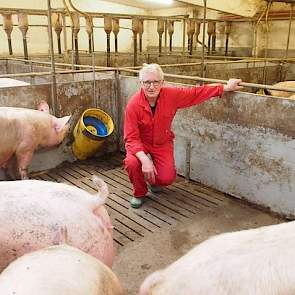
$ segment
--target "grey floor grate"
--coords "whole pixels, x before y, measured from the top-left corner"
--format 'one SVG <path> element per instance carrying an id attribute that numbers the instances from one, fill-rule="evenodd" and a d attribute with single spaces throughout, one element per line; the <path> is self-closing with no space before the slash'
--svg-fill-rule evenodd
<path id="1" fill-rule="evenodd" d="M 183 177 L 178 177 L 176 182 L 172 185 L 167 187 L 159 195 L 151 194 L 141 209 L 132 209 L 129 205 L 129 201 L 132 196 L 132 188 L 127 175 L 122 166 L 123 155 L 117 154 L 104 159 L 96 159 L 89 161 L 79 161 L 70 164 L 66 163 L 59 167 L 34 176 L 34 178 L 49 181 L 62 182 L 74 185 L 91 193 L 95 193 L 96 189 L 91 180 L 93 173 L 99 176 L 109 185 L 110 194 L 106 205 L 114 226 L 114 239 L 118 248 L 120 248 L 131 242 L 143 237 L 148 233 L 152 233 L 164 227 L 172 226 L 179 222 L 190 219 L 196 214 L 201 212 L 213 210 L 217 207 L 223 206 L 224 202 L 228 203 L 229 199 L 226 195 L 194 182 L 187 182 Z"/>

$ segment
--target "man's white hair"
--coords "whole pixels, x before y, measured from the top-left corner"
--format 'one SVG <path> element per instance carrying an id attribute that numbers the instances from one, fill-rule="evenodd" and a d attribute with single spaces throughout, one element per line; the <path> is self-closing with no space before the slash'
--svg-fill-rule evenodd
<path id="1" fill-rule="evenodd" d="M 139 80 L 142 81 L 143 77 L 144 74 L 149 73 L 155 73 L 155 72 L 159 74 L 161 80 L 165 79 L 164 78 L 164 74 L 159 64 L 154 63 L 150 64 L 148 64 L 144 63 L 143 66 L 139 72 Z"/>

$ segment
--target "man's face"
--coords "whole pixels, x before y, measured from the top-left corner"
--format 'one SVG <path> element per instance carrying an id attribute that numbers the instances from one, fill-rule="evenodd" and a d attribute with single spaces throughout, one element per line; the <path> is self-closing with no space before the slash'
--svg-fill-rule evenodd
<path id="1" fill-rule="evenodd" d="M 153 100 L 157 98 L 159 94 L 161 88 L 163 84 L 163 80 L 161 80 L 159 73 L 155 72 L 148 72 L 143 74 L 141 82 L 141 88 L 142 88 L 147 99 L 151 99 Z"/>

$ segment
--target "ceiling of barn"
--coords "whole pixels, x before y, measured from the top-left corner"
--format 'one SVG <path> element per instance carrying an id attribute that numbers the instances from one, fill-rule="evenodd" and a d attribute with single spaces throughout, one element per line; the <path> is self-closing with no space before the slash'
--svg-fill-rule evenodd
<path id="1" fill-rule="evenodd" d="M 266 4 L 266 0 L 206 0 L 207 8 L 217 10 L 219 11 L 248 17 L 252 17 Z M 108 2 L 112 2 L 131 6 L 146 9 L 161 9 L 169 7 L 181 7 L 189 5 L 192 6 L 197 6 L 199 7 L 204 5 L 204 0 L 183 0 L 179 1 L 175 0 L 112 0 Z M 165 3 L 169 1 L 171 3 Z"/>
<path id="2" fill-rule="evenodd" d="M 126 5 L 140 8 L 147 9 L 160 9 L 170 7 L 181 7 L 186 5 L 188 4 L 183 2 L 185 1 L 169 0 L 163 0 L 165 1 L 159 0 L 112 0 L 107 2 L 112 2 Z"/>

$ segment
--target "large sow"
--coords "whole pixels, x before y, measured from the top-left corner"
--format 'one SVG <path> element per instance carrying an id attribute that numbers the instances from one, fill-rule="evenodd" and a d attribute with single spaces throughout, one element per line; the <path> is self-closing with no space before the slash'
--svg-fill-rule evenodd
<path id="1" fill-rule="evenodd" d="M 18 178 L 23 179 L 28 179 L 28 167 L 32 160 L 35 151 L 41 147 L 51 147 L 60 144 L 65 137 L 71 125 L 67 124 L 70 116 L 59 118 L 49 114 L 49 111 L 36 110 L 23 108 L 5 107 L 0 107 L 0 132 L 1 136 L 0 141 L 0 167 L 9 170 L 11 178 L 15 177 L 11 167 L 12 165 L 11 161 L 15 158 L 16 162 Z"/>
<path id="2" fill-rule="evenodd" d="M 140 290 L 140 295 L 223 295 L 295 295 L 295 222 L 290 222 L 277 225 L 267 226 L 256 229 L 247 230 L 233 233 L 228 233 L 216 236 L 202 243 L 194 248 L 189 252 L 166 268 L 150 275 L 143 283 Z"/>
<path id="3" fill-rule="evenodd" d="M 0 275 L 0 295 L 10 295 L 14 294 L 19 295 L 123 295 L 124 293 L 122 286 L 115 274 L 106 266 L 98 260 L 91 256 L 75 248 L 65 245 L 53 246 L 29 253 L 19 258 L 10 264 Z"/>
<path id="4" fill-rule="evenodd" d="M 108 195 L 108 188 L 104 181 L 94 175 L 93 180 L 95 184 L 100 190 L 99 194 L 93 195 L 76 187 L 65 184 L 38 180 L 6 181 L 0 182 L 0 190 L 1 194 L 0 203 L 0 271 L 7 266 L 10 262 L 23 254 L 49 246 L 53 245 L 58 243 L 60 228 L 66 226 L 68 233 L 68 244 L 77 248 L 97 258 L 110 267 L 112 266 L 114 255 L 112 232 L 112 226 L 108 213 L 103 205 Z"/>

